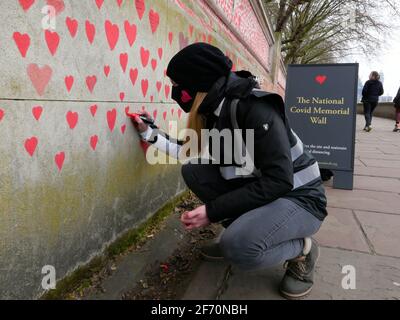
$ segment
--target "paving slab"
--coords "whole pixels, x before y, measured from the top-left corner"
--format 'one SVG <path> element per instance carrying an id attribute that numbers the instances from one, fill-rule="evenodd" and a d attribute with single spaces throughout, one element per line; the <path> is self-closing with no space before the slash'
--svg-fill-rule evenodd
<path id="1" fill-rule="evenodd" d="M 358 175 L 370 176 L 377 177 L 381 177 L 396 178 L 400 179 L 400 168 L 384 168 L 368 167 L 356 166 L 355 169 L 355 174 Z"/>
<path id="2" fill-rule="evenodd" d="M 399 160 L 399 156 L 397 155 L 391 155 L 385 154 L 381 152 L 359 152 L 357 153 L 356 154 L 356 158 L 361 159 L 359 160 L 366 159 L 387 160 Z"/>
<path id="3" fill-rule="evenodd" d="M 400 168 L 400 160 L 390 160 L 378 159 L 380 160 L 374 159 L 365 159 L 367 158 L 359 160 L 360 161 L 368 167 L 390 168 Z"/>
<path id="4" fill-rule="evenodd" d="M 400 195 L 393 193 L 363 190 L 342 190 L 326 187 L 328 202 L 329 207 L 369 211 L 373 211 L 385 213 L 400 214 Z"/>
<path id="5" fill-rule="evenodd" d="M 352 210 L 344 209 L 328 208 L 328 216 L 324 222 L 319 232 L 314 236 L 320 245 L 336 248 L 341 248 L 345 249 L 365 252 L 369 253 L 371 251 L 360 227 L 353 214 Z"/>
<path id="6" fill-rule="evenodd" d="M 319 264 L 316 269 L 315 284 L 314 288 L 307 300 L 355 300 L 364 299 L 368 300 L 379 299 L 383 299 L 400 300 L 400 259 L 388 257 L 384 257 L 361 253 L 329 248 L 321 248 L 321 258 Z M 227 289 L 220 298 L 223 300 L 245 300 L 249 299 L 260 300 L 280 300 L 282 299 L 278 293 L 279 284 L 284 273 L 284 269 L 278 265 L 278 267 L 264 271 L 248 273 L 235 269 L 227 284 Z M 355 268 L 355 278 L 356 290 L 345 290 L 342 286 L 342 281 L 346 274 L 342 273 L 343 267 L 349 265 Z"/>
<path id="7" fill-rule="evenodd" d="M 375 191 L 384 191 L 394 193 L 400 193 L 400 179 L 392 178 L 373 177 L 365 176 L 360 176 L 356 175 L 354 181 L 354 187 L 355 189 Z"/>
<path id="8" fill-rule="evenodd" d="M 400 216 L 367 212 L 356 211 L 356 215 L 362 226 L 370 242 L 372 243 L 373 247 L 378 254 L 389 256 L 400 257 Z"/>

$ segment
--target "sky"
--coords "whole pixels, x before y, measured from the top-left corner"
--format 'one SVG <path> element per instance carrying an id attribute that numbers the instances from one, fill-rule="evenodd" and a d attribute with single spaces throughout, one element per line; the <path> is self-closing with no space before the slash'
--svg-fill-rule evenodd
<path id="1" fill-rule="evenodd" d="M 347 58 L 345 62 L 358 62 L 360 66 L 359 76 L 363 84 L 367 81 L 371 71 L 384 72 L 384 82 L 385 96 L 395 96 L 400 86 L 400 29 L 395 28 L 388 34 L 381 36 L 383 45 L 383 48 L 379 50 L 369 59 L 362 55 L 356 55 L 350 58 Z"/>

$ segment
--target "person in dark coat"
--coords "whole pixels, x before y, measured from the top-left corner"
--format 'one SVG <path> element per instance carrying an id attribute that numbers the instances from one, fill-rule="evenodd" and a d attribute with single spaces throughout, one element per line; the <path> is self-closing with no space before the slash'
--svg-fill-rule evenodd
<path id="1" fill-rule="evenodd" d="M 327 215 L 327 202 L 317 162 L 313 156 L 307 152 L 301 140 L 290 127 L 286 114 L 283 100 L 279 95 L 262 91 L 254 76 L 248 71 L 232 72 L 232 62 L 220 49 L 205 43 L 197 43 L 184 48 L 173 57 L 168 66 L 167 73 L 173 86 L 172 97 L 185 112 L 189 113 L 188 124 L 197 139 L 178 143 L 155 126 L 147 126 L 138 115 L 132 121 L 144 141 L 178 159 L 187 153 L 186 144 L 200 145 L 197 140 L 209 141 L 206 158 L 203 149 L 182 166 L 182 176 L 187 185 L 205 204 L 182 215 L 181 220 L 187 230 L 205 227 L 212 223 L 220 223 L 226 228 L 218 242 L 213 242 L 201 249 L 202 256 L 208 260 L 226 260 L 244 270 L 260 270 L 286 262 L 287 270 L 280 286 L 281 295 L 289 299 L 301 298 L 310 293 L 314 283 L 313 276 L 319 252 L 318 245 L 311 237 L 318 231 Z M 203 139 L 204 129 L 211 135 L 216 132 L 223 133 L 223 144 L 216 143 L 214 139 Z M 245 166 L 243 161 L 243 149 L 251 151 L 249 161 L 255 166 Z M 141 116 L 150 117 L 146 112 Z M 225 138 L 225 134 L 229 134 L 231 138 Z M 241 148 L 231 148 L 232 144 Z"/>
<path id="2" fill-rule="evenodd" d="M 396 110 L 396 122 L 395 127 L 393 131 L 396 132 L 400 132 L 400 87 L 398 91 L 398 92 L 393 102 L 394 102 L 394 106 Z"/>
<path id="3" fill-rule="evenodd" d="M 378 72 L 374 71 L 370 73 L 369 80 L 365 84 L 362 93 L 362 101 L 364 105 L 364 112 L 366 124 L 363 131 L 370 132 L 372 129 L 371 125 L 372 123 L 373 113 L 377 106 L 379 101 L 379 97 L 383 95 L 384 91 L 383 86 L 380 80 L 380 76 Z"/>

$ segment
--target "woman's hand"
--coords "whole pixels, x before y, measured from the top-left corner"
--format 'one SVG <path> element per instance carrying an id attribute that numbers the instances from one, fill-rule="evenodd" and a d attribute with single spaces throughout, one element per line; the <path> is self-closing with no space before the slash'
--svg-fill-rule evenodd
<path id="1" fill-rule="evenodd" d="M 131 119 L 133 124 L 138 131 L 139 133 L 146 132 L 148 128 L 148 125 L 141 120 L 143 119 L 140 119 L 139 115 L 142 115 L 146 117 L 147 118 L 151 119 L 151 115 L 147 112 L 145 111 L 137 115 L 136 115 L 132 118 Z"/>
<path id="2" fill-rule="evenodd" d="M 181 220 L 184 225 L 186 230 L 192 230 L 194 229 L 208 226 L 211 223 L 207 215 L 205 205 L 199 207 L 192 211 L 183 213 L 181 217 Z"/>

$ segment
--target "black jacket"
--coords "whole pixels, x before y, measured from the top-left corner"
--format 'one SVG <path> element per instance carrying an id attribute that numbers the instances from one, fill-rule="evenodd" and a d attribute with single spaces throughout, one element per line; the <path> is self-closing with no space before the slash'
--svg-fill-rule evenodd
<path id="1" fill-rule="evenodd" d="M 374 103 L 379 101 L 379 97 L 383 95 L 384 91 L 382 83 L 378 80 L 368 80 L 365 84 L 362 93 L 362 101 L 365 102 L 370 102 Z"/>
<path id="2" fill-rule="evenodd" d="M 251 78 L 242 78 L 233 72 L 228 79 L 220 79 L 211 90 L 200 108 L 201 112 L 208 115 L 208 122 L 207 126 L 209 129 L 214 127 L 219 130 L 232 129 L 230 125 L 230 102 L 236 98 L 240 99 L 237 111 L 238 124 L 241 129 L 255 129 L 254 154 L 254 163 L 262 175 L 256 179 L 252 179 L 243 187 L 220 196 L 214 200 L 206 203 L 207 214 L 212 222 L 216 222 L 226 219 L 236 218 L 242 214 L 260 207 L 280 198 L 289 198 L 322 220 L 326 217 L 326 199 L 321 178 L 302 188 L 293 191 L 294 169 L 291 152 L 291 146 L 288 135 L 288 125 L 285 121 L 284 110 L 279 110 L 283 105 L 279 105 L 272 100 L 268 104 L 265 100 L 251 94 L 256 84 Z M 224 107 L 219 117 L 213 118 L 212 113 L 225 97 Z M 307 155 L 311 161 L 315 162 L 311 155 Z M 267 123 L 270 129 L 264 128 Z M 224 150 L 220 150 L 223 155 Z"/>
<path id="3" fill-rule="evenodd" d="M 397 94 L 393 101 L 394 103 L 396 108 L 400 108 L 400 89 L 399 89 Z"/>

